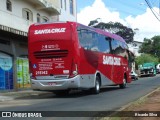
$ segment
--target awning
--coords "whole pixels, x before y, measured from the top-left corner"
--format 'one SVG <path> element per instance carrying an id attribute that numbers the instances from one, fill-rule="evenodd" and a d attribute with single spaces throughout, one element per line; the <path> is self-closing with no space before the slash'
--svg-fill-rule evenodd
<path id="1" fill-rule="evenodd" d="M 2 25 L 0 25 L 0 30 L 1 30 L 13 33 L 19 35 L 24 36 L 28 36 L 28 33 L 23 31 L 22 31 L 12 28 Z"/>

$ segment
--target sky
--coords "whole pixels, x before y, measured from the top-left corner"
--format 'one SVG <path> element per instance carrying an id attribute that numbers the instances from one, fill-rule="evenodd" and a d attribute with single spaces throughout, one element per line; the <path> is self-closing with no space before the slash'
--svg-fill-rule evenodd
<path id="1" fill-rule="evenodd" d="M 91 20 L 94 20 L 98 18 L 99 22 L 104 22 L 106 23 L 111 21 L 114 22 L 119 22 L 128 27 L 132 28 L 136 33 L 134 39 L 136 41 L 138 41 L 143 42 L 144 38 L 151 38 L 155 36 L 156 35 L 160 35 L 160 12 L 159 8 L 160 2 L 159 0 L 148 0 L 152 7 L 154 11 L 158 18 L 158 19 L 155 17 L 147 5 L 148 4 L 144 1 L 146 0 L 77 0 L 77 21 L 85 25 L 88 25 Z"/>

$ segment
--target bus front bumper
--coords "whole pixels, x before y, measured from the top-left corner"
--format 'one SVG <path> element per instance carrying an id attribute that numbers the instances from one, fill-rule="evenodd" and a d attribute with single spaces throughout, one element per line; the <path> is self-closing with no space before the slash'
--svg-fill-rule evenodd
<path id="1" fill-rule="evenodd" d="M 46 91 L 59 90 L 73 89 L 81 87 L 80 86 L 80 76 L 78 75 L 72 78 L 66 79 L 50 80 L 39 80 L 31 79 L 31 85 L 33 90 L 42 90 Z"/>

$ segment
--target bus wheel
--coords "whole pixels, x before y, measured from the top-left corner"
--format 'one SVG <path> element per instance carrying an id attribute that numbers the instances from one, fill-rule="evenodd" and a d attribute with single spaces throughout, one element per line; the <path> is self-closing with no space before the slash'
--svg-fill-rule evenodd
<path id="1" fill-rule="evenodd" d="M 95 87 L 91 89 L 93 94 L 99 94 L 100 90 L 100 78 L 97 76 L 96 75 Z"/>
<path id="2" fill-rule="evenodd" d="M 125 88 L 126 88 L 126 76 L 124 76 L 123 81 L 123 83 L 118 86 L 122 89 Z"/>
<path id="3" fill-rule="evenodd" d="M 55 94 L 57 95 L 55 96 L 64 96 L 69 94 L 69 90 L 57 90 L 52 92 Z"/>

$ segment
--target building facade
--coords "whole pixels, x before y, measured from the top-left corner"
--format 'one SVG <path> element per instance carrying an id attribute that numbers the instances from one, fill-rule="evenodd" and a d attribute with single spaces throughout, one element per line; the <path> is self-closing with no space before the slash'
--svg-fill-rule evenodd
<path id="1" fill-rule="evenodd" d="M 134 41 L 130 44 L 128 44 L 129 48 L 135 55 L 136 56 L 140 56 L 139 49 L 140 51 L 140 47 L 142 44 L 143 43 L 138 41 Z"/>
<path id="2" fill-rule="evenodd" d="M 28 88 L 30 85 L 29 75 L 28 60 L 28 54 L 27 35 L 29 26 L 34 23 L 51 22 L 62 20 L 65 17 L 64 21 L 67 20 L 76 21 L 76 14 L 75 17 L 72 15 L 68 17 L 67 16 L 66 12 L 62 12 L 61 7 L 61 1 L 59 0 L 0 0 L 0 19 L 1 17 L 0 24 L 0 90 L 14 90 L 24 88 Z M 74 6 L 75 11 L 76 10 L 76 6 Z M 66 14 L 62 16 L 62 13 Z M 69 0 L 66 2 L 69 3 Z"/>
<path id="3" fill-rule="evenodd" d="M 58 16 L 54 16 L 54 18 L 58 21 L 77 21 L 77 1 L 75 0 L 56 0 L 59 2 L 56 4 L 59 4 L 60 10 L 60 14 Z M 54 4 L 55 2 L 55 0 L 47 0 L 51 3 Z"/>
<path id="4" fill-rule="evenodd" d="M 132 52 L 135 56 L 136 57 L 141 55 L 141 53 L 139 53 L 140 47 L 142 44 L 143 43 L 138 41 L 134 41 L 130 44 L 128 44 L 130 52 L 131 50 Z M 135 62 L 133 63 L 132 64 L 132 70 L 135 71 L 137 72 L 135 73 L 139 73 L 140 72 L 136 69 L 136 65 Z"/>
<path id="5" fill-rule="evenodd" d="M 69 21 L 67 20 L 72 21 L 77 21 L 77 5 L 76 0 L 58 0 L 60 1 L 61 13 L 59 16 L 59 21 Z M 55 0 L 51 0 L 53 1 Z"/>

